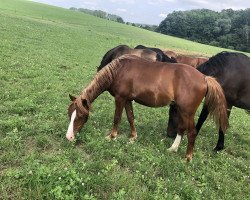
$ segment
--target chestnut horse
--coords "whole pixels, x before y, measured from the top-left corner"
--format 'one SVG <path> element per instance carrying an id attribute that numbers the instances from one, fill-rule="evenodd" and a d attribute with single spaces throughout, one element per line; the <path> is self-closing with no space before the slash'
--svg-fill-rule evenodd
<path id="1" fill-rule="evenodd" d="M 172 58 L 172 59 L 177 57 L 178 56 L 174 51 L 168 50 L 164 50 L 163 53 L 169 57 Z"/>
<path id="2" fill-rule="evenodd" d="M 177 63 L 181 63 L 189 65 L 195 68 L 196 68 L 200 65 L 209 60 L 207 59 L 209 58 L 197 57 L 198 58 L 187 56 L 181 55 L 177 55 L 175 58 L 175 61 L 176 59 Z"/>
<path id="3" fill-rule="evenodd" d="M 154 61 L 162 61 L 162 59 L 160 55 L 156 52 L 149 49 L 133 49 L 126 45 L 120 45 L 118 46 L 113 48 L 108 51 L 103 57 L 100 65 L 97 70 L 98 71 L 99 71 L 105 66 L 113 60 L 121 56 L 126 54 L 135 55 L 139 57 L 143 58 L 147 60 Z"/>
<path id="4" fill-rule="evenodd" d="M 221 87 L 213 77 L 206 76 L 189 66 L 180 64 L 157 62 L 151 62 L 133 55 L 126 55 L 114 60 L 97 73 L 91 83 L 84 89 L 79 97 L 70 96 L 72 101 L 68 109 L 68 114 L 70 118 L 70 122 L 66 136 L 69 141 L 74 140 L 75 136 L 87 121 L 91 104 L 97 97 L 105 91 L 108 91 L 115 99 L 115 113 L 113 127 L 111 132 L 108 137 L 111 139 L 116 137 L 118 133 L 118 128 L 124 107 L 126 111 L 127 117 L 130 124 L 131 132 L 130 140 L 133 141 L 137 138 L 137 134 L 134 123 L 134 117 L 132 103 L 133 99 L 136 102 L 149 107 L 160 107 L 165 106 L 174 101 L 178 108 L 178 114 L 180 122 L 178 126 L 178 134 L 173 144 L 169 150 L 176 152 L 179 146 L 182 137 L 185 131 L 187 131 L 188 144 L 186 154 L 187 161 L 192 160 L 192 154 L 196 136 L 194 117 L 196 111 L 203 98 L 205 97 L 205 102 L 211 115 L 213 116 L 218 126 L 221 126 L 224 131 L 227 129 L 227 115 L 225 98 Z"/>
<path id="5" fill-rule="evenodd" d="M 199 66 L 198 66 L 197 70 L 207 76 L 212 76 L 216 78 L 222 87 L 226 98 L 228 111 L 228 118 L 233 106 L 244 109 L 249 112 L 250 108 L 250 58 L 242 53 L 226 52 L 222 52 L 212 57 L 206 62 Z M 171 137 L 175 137 L 177 133 L 178 120 L 177 113 L 177 109 L 175 105 L 171 105 L 169 113 L 169 120 L 168 124 L 167 135 Z M 209 113 L 209 111 L 206 105 L 204 105 L 197 123 L 196 128 L 198 134 Z M 219 129 L 219 136 L 217 144 L 214 149 L 216 151 L 221 151 L 224 147 L 224 131 L 221 129 Z"/>
<path id="6" fill-rule="evenodd" d="M 165 54 L 164 53 L 161 49 L 152 47 L 147 47 L 142 45 L 138 45 L 133 49 L 148 49 L 153 51 L 157 53 L 160 57 L 161 58 L 157 60 L 163 62 L 177 63 L 177 61 L 173 58 L 172 58 Z"/>

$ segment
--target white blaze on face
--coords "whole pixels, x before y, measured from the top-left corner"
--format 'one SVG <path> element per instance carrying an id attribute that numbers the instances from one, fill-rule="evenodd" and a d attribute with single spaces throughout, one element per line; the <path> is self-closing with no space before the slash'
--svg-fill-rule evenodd
<path id="1" fill-rule="evenodd" d="M 66 136 L 66 137 L 69 141 L 73 141 L 74 139 L 74 137 L 73 126 L 76 115 L 76 111 L 75 109 L 71 116 L 71 119 L 68 129 Z"/>

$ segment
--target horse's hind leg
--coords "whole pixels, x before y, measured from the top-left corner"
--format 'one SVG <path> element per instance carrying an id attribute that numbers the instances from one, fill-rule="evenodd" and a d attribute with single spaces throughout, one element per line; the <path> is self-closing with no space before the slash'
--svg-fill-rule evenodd
<path id="1" fill-rule="evenodd" d="M 111 132 L 108 136 L 107 135 L 108 139 L 112 139 L 116 137 L 118 133 L 118 126 L 120 122 L 123 110 L 125 104 L 125 100 L 123 98 L 119 97 L 115 97 L 115 114 L 114 118 L 113 127 Z"/>
<path id="2" fill-rule="evenodd" d="M 213 149 L 215 152 L 220 151 L 224 149 L 224 133 L 220 128 L 219 130 L 219 135 L 217 143 L 214 149 Z"/>
<path id="3" fill-rule="evenodd" d="M 214 151 L 220 151 L 224 149 L 224 133 L 220 128 L 219 132 L 219 136 L 216 147 L 215 146 Z M 231 112 L 232 106 L 230 105 L 228 105 L 227 113 L 228 115 L 228 119 L 229 117 Z"/>
<path id="4" fill-rule="evenodd" d="M 134 123 L 134 115 L 133 110 L 132 103 L 131 101 L 127 101 L 125 105 L 126 115 L 127 113 L 127 118 L 129 122 L 131 130 L 130 140 L 132 143 L 135 139 L 136 141 L 137 135 L 137 134 Z"/>
<path id="5" fill-rule="evenodd" d="M 197 134 L 198 134 L 203 124 L 207 118 L 207 117 L 209 113 L 208 109 L 206 105 L 204 105 L 200 114 L 198 121 L 196 125 Z"/>
<path id="6" fill-rule="evenodd" d="M 191 161 L 192 159 L 193 150 L 195 142 L 196 136 L 197 136 L 195 127 L 194 116 L 191 116 L 188 120 L 188 128 L 187 132 L 188 144 L 187 148 L 186 157 L 187 161 Z"/>

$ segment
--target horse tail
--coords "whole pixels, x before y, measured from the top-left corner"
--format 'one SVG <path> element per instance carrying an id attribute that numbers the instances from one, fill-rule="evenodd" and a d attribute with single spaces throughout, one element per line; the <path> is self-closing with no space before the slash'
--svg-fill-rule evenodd
<path id="1" fill-rule="evenodd" d="M 205 105 L 207 106 L 210 116 L 212 116 L 213 120 L 216 122 L 217 128 L 221 128 L 221 129 L 224 133 L 228 127 L 228 121 L 227 108 L 227 104 L 222 87 L 220 85 L 216 80 L 216 79 L 210 76 L 206 76 L 205 78 L 207 83 L 207 93 L 205 99 Z"/>

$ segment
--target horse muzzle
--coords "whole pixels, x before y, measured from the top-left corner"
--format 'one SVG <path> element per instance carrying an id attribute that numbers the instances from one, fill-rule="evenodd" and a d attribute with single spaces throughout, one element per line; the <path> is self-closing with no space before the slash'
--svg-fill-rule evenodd
<path id="1" fill-rule="evenodd" d="M 69 133 L 66 134 L 66 138 L 71 142 L 75 139 L 74 133 L 69 132 Z"/>

